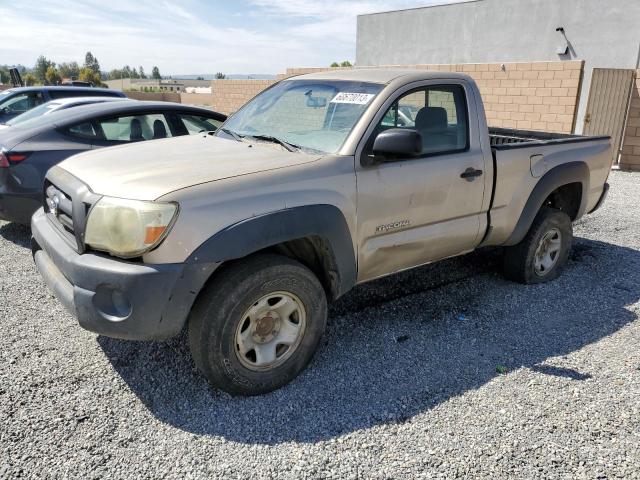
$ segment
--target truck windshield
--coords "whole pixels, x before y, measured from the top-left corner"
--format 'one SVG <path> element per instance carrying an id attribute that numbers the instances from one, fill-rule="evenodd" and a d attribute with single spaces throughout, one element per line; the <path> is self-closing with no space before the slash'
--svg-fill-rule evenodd
<path id="1" fill-rule="evenodd" d="M 328 153 L 334 153 L 338 151 L 361 116 L 373 99 L 382 90 L 383 85 L 363 82 L 320 80 L 288 80 L 280 83 L 258 95 L 231 117 L 224 126 L 224 130 L 218 130 L 219 136 L 230 136 L 231 132 L 237 136 L 277 139 L 306 150 Z"/>

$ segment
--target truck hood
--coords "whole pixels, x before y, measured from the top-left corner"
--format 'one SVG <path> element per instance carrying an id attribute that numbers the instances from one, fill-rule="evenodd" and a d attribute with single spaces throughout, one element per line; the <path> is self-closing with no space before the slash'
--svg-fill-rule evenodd
<path id="1" fill-rule="evenodd" d="M 289 152 L 271 144 L 241 142 L 220 138 L 206 134 L 143 142 L 95 150 L 76 155 L 58 165 L 88 185 L 94 193 L 136 200 L 154 200 L 173 191 L 204 183 L 307 163 L 317 160 L 320 156 L 297 152 Z"/>

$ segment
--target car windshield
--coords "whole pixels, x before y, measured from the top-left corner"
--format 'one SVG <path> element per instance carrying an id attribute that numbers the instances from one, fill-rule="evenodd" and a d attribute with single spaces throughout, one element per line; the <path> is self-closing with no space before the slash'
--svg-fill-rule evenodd
<path id="1" fill-rule="evenodd" d="M 34 108 L 22 114 L 21 114 L 6 122 L 7 125 L 13 125 L 45 115 L 54 111 L 61 106 L 59 102 L 51 101 Z"/>
<path id="2" fill-rule="evenodd" d="M 382 90 L 383 85 L 363 82 L 319 80 L 288 80 L 280 83 L 258 95 L 232 116 L 218 132 L 220 136 L 230 136 L 229 132 L 241 137 L 262 137 L 286 142 L 301 149 L 335 154 L 340 148 L 353 128 L 375 96 Z"/>

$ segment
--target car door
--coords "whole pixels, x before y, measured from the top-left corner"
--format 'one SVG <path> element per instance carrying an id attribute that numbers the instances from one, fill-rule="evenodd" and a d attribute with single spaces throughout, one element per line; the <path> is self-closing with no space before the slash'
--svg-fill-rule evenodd
<path id="1" fill-rule="evenodd" d="M 98 136 L 93 142 L 93 148 L 99 148 L 121 144 L 174 137 L 174 133 L 164 113 L 160 111 L 154 111 L 152 112 L 129 112 L 114 116 L 98 119 L 93 122 L 97 131 Z"/>
<path id="2" fill-rule="evenodd" d="M 489 162 L 482 150 L 479 138 L 479 128 L 473 91 L 466 83 L 458 81 L 436 83 L 427 82 L 406 87 L 387 101 L 368 130 L 358 158 L 365 159 L 356 165 L 357 187 L 358 281 L 366 280 L 471 250 L 479 243 L 482 229 L 486 227 L 486 217 L 483 213 L 485 162 Z M 421 134 L 423 146 L 421 153 L 410 157 L 371 162 L 375 137 L 382 131 L 389 128 L 411 128 Z"/>

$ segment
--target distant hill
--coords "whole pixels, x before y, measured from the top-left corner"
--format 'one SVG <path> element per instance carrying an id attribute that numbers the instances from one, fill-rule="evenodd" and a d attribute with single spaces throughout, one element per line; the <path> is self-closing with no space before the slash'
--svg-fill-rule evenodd
<path id="1" fill-rule="evenodd" d="M 271 80 L 276 79 L 276 75 L 266 74 L 226 74 L 226 79 L 260 79 Z M 200 77 L 206 80 L 211 80 L 215 78 L 215 74 L 191 74 L 187 75 L 172 75 L 171 78 L 175 80 L 180 79 L 185 79 L 194 80 Z"/>

